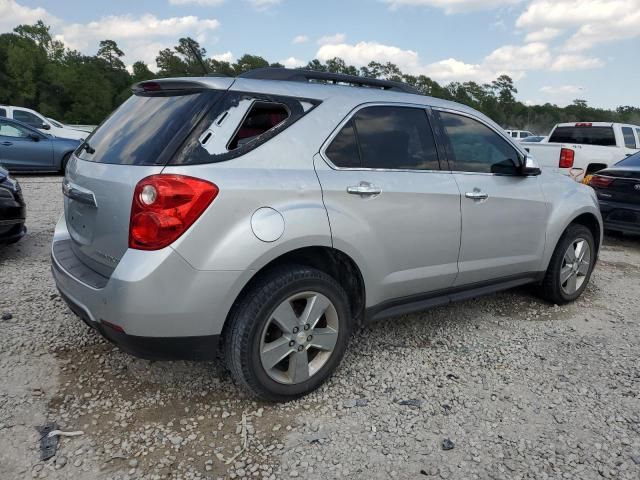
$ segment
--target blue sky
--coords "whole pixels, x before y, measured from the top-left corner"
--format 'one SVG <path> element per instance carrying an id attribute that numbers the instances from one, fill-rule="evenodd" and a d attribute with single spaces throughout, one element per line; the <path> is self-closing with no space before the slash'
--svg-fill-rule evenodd
<path id="1" fill-rule="evenodd" d="M 327 59 L 338 55 L 357 67 L 374 60 L 395 62 L 406 72 L 427 75 L 441 83 L 471 80 L 486 82 L 505 72 L 515 78 L 519 100 L 530 103 L 556 103 L 563 106 L 576 98 L 585 98 L 592 106 L 640 105 L 640 0 L 250 0 L 159 0 L 151 1 L 112 0 L 105 2 L 65 0 L 0 0 L 0 32 L 10 31 L 18 23 L 32 23 L 40 17 L 52 26 L 52 31 L 69 46 L 90 54 L 96 53 L 98 40 L 108 38 L 116 40 L 125 53 L 125 64 L 144 59 L 153 69 L 155 55 L 159 49 L 175 45 L 179 37 L 189 35 L 199 40 L 211 57 L 234 60 L 244 53 L 251 53 L 292 66 L 303 64 L 313 58 Z"/>

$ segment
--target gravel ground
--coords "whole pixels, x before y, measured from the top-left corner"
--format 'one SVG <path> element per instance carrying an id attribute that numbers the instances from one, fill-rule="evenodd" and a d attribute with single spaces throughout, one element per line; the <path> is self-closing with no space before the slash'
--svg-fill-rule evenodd
<path id="1" fill-rule="evenodd" d="M 525 288 L 368 326 L 353 336 L 348 354 L 334 378 L 320 390 L 302 400 L 283 405 L 257 404 L 236 389 L 220 363 L 150 362 L 132 358 L 106 343 L 74 317 L 57 295 L 49 270 L 49 248 L 53 227 L 61 211 L 60 176 L 20 178 L 29 207 L 28 237 L 0 251 L 0 346 L 0 475 L 3 479 L 42 478 L 60 479 L 261 478 L 449 478 L 453 479 L 640 478 L 640 238 L 607 238 L 589 289 L 577 303 L 561 308 L 540 302 Z M 65 431 L 83 430 L 83 436 L 61 439 L 56 457 L 41 463 L 36 427 L 53 420 Z"/>

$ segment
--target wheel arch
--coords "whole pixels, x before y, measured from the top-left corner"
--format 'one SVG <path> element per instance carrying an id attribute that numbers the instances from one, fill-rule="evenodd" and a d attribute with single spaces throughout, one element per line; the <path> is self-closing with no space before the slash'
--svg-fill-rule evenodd
<path id="1" fill-rule="evenodd" d="M 545 256 L 544 267 L 543 271 L 547 270 L 553 254 L 563 235 L 570 226 L 576 224 L 582 225 L 590 230 L 594 238 L 596 253 L 596 260 L 602 241 L 603 228 L 598 216 L 594 212 L 587 210 L 578 213 L 565 222 L 562 229 L 554 235 L 553 240 L 550 244 Z"/>
<path id="2" fill-rule="evenodd" d="M 254 272 L 236 296 L 231 307 L 228 312 L 222 329 L 223 337 L 228 327 L 230 319 L 245 295 L 260 278 L 273 269 L 285 265 L 302 265 L 317 269 L 332 277 L 342 286 L 350 300 L 350 309 L 354 319 L 358 323 L 362 321 L 365 306 L 366 292 L 363 275 L 356 262 L 348 255 L 340 250 L 326 246 L 309 246 L 295 249 L 282 254 L 271 260 Z"/>

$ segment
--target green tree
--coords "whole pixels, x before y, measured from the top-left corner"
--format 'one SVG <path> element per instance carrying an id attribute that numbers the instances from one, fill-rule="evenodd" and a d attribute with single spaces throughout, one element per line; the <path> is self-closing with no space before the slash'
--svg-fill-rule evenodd
<path id="1" fill-rule="evenodd" d="M 125 66 L 120 58 L 124 56 L 124 52 L 120 49 L 115 41 L 111 40 L 102 40 L 99 44 L 99 48 L 96 57 L 104 60 L 112 70 L 124 70 Z"/>
<path id="2" fill-rule="evenodd" d="M 132 67 L 132 82 L 136 83 L 154 78 L 155 76 L 154 74 L 143 61 L 136 61 Z"/>

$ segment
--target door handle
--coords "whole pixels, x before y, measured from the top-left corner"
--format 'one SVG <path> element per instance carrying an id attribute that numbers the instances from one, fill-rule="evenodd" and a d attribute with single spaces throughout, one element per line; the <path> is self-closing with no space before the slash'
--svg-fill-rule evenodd
<path id="1" fill-rule="evenodd" d="M 1 145 L 5 146 L 9 146 L 13 145 L 13 142 L 8 141 L 5 141 L 1 142 Z"/>
<path id="2" fill-rule="evenodd" d="M 365 196 L 377 195 L 381 193 L 381 188 L 367 182 L 360 182 L 360 184 L 356 186 L 347 186 L 347 193 Z"/>
<path id="3" fill-rule="evenodd" d="M 467 192 L 465 193 L 465 197 L 470 199 L 477 200 L 483 200 L 488 198 L 488 194 L 485 193 L 476 188 L 471 192 Z"/>

